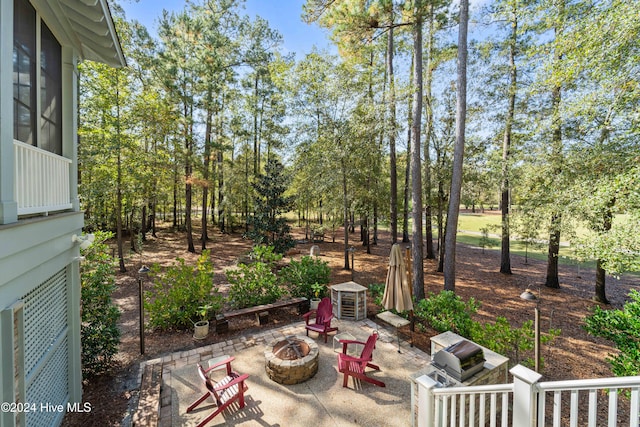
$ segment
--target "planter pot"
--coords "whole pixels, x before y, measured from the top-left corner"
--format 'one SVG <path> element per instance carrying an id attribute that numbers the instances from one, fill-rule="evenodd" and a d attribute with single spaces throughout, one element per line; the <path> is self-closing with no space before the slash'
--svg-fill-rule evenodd
<path id="1" fill-rule="evenodd" d="M 209 330 L 209 321 L 205 320 L 206 321 L 199 321 L 194 324 L 194 331 L 193 338 L 199 340 L 205 339 L 208 334 Z"/>
<path id="2" fill-rule="evenodd" d="M 317 309 L 318 306 L 321 300 L 319 299 L 312 298 L 310 301 L 310 309 L 313 310 Z"/>

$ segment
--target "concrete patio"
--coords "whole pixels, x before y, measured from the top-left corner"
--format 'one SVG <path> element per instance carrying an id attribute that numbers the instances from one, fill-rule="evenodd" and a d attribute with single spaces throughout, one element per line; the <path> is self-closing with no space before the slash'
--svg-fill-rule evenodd
<path id="1" fill-rule="evenodd" d="M 410 346 L 408 341 L 400 340 L 402 353 L 398 353 L 395 329 L 382 327 L 369 320 L 356 321 L 334 320 L 339 333 L 348 332 L 362 342 L 374 331 L 378 329 L 379 339 L 373 354 L 374 361 L 382 370 L 378 372 L 372 371 L 370 375 L 386 384 L 384 388 L 349 378 L 348 388 L 342 388 L 343 377 L 337 370 L 337 346 L 334 353 L 332 333 L 327 343 L 311 331 L 310 336 L 318 345 L 320 352 L 318 373 L 302 384 L 282 385 L 270 380 L 265 371 L 264 351 L 267 343 L 292 335 L 305 335 L 304 322 L 222 342 L 144 362 L 141 372 L 152 365 L 156 372 L 162 372 L 158 426 L 194 426 L 214 410 L 213 402 L 209 399 L 188 415 L 185 408 L 204 393 L 204 387 L 197 374 L 196 363 L 201 362 L 206 368 L 208 359 L 223 355 L 234 356 L 233 369 L 239 372 L 249 374 L 248 389 L 245 394 L 246 406 L 240 410 L 237 404 L 216 417 L 207 425 L 270 426 L 300 426 L 311 425 L 334 426 L 411 426 L 411 382 L 409 377 L 429 364 L 429 355 Z"/>

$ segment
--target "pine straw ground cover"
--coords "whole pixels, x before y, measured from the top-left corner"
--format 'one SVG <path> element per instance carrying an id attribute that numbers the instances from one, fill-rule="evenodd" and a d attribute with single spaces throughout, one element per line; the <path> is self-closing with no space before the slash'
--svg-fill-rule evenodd
<path id="1" fill-rule="evenodd" d="M 512 256 L 512 275 L 499 274 L 499 252 L 459 245 L 457 249 L 456 293 L 465 301 L 472 297 L 482 303 L 475 319 L 481 322 L 493 321 L 498 316 L 505 316 L 515 328 L 533 317 L 533 304 L 518 297 L 528 287 L 536 292 L 541 289 L 541 329 L 560 328 L 561 333 L 551 346 L 542 347 L 544 381 L 605 377 L 613 376 L 604 358 L 615 351 L 610 342 L 587 335 L 582 326 L 584 318 L 596 303 L 592 301 L 595 283 L 595 272 L 574 267 L 560 266 L 561 289 L 552 290 L 541 286 L 545 279 L 546 263 L 529 259 L 527 264 L 518 256 Z M 151 238 L 145 243 L 143 255 L 133 254 L 127 261 L 127 273 L 118 273 L 114 300 L 123 312 L 119 322 L 122 332 L 121 345 L 112 372 L 84 383 L 83 401 L 92 403 L 92 412 L 88 414 L 69 414 L 65 419 L 65 426 L 97 425 L 116 426 L 121 424 L 131 398 L 136 393 L 134 380 L 139 362 L 172 352 L 190 349 L 251 332 L 259 328 L 273 328 L 301 320 L 294 309 L 279 309 L 270 314 L 269 323 L 261 327 L 257 326 L 254 317 L 232 319 L 229 324 L 229 332 L 221 336 L 212 331 L 204 341 L 197 341 L 192 338 L 192 331 L 147 332 L 145 336 L 145 355 L 140 355 L 138 324 L 138 296 L 137 271 L 142 264 L 171 265 L 178 256 L 193 264 L 199 255 L 187 253 L 185 235 L 163 227 L 156 238 Z M 350 244 L 356 246 L 354 280 L 361 284 L 384 283 L 391 243 L 389 233 L 381 233 L 378 246 L 372 246 L 371 255 L 361 246 L 357 232 L 350 235 Z M 250 250 L 251 242 L 238 234 L 224 235 L 214 231 L 207 245 L 211 252 L 216 272 L 215 281 L 223 293 L 227 286 L 224 271 L 235 266 L 238 257 Z M 343 270 L 344 260 L 343 234 L 341 230 L 336 233 L 334 244 L 331 234 L 325 234 L 325 242 L 319 244 L 322 259 L 328 262 L 332 270 L 331 285 L 351 280 L 352 272 Z M 628 276 L 618 280 L 608 278 L 607 294 L 613 308 L 621 308 L 630 289 L 640 281 L 637 276 Z M 437 293 L 443 289 L 443 274 L 437 273 L 435 260 L 425 260 L 425 293 Z M 415 345 L 428 352 L 433 331 L 428 328 L 413 335 Z M 299 243 L 293 251 L 294 259 L 308 254 L 312 243 Z M 379 309 L 369 296 L 367 311 L 369 318 L 374 318 Z M 295 231 L 295 238 L 304 239 L 304 231 L 299 229 Z M 407 328 L 400 333 L 409 334 Z"/>

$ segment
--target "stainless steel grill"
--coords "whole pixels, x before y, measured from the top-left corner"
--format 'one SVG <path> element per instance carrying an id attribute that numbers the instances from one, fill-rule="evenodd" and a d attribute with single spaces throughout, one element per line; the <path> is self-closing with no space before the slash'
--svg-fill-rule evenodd
<path id="1" fill-rule="evenodd" d="M 461 382 L 465 381 L 483 369 L 485 360 L 482 348 L 475 344 L 466 340 L 462 340 L 439 351 L 434 355 L 432 363 L 438 368 L 443 370 L 454 379 Z"/>

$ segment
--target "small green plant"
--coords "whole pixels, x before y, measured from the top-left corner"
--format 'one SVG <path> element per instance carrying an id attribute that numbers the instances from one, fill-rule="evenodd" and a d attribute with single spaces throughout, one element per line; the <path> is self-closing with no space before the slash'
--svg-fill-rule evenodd
<path id="1" fill-rule="evenodd" d="M 241 264 L 235 269 L 226 271 L 227 279 L 231 285 L 229 289 L 229 299 L 232 306 L 238 308 L 252 307 L 258 305 L 272 303 L 279 299 L 282 294 L 282 290 L 279 285 L 278 280 L 276 276 L 268 265 L 262 262 L 256 262 L 249 265 Z"/>
<path id="2" fill-rule="evenodd" d="M 114 234 L 103 232 L 96 232 L 93 244 L 87 249 L 80 250 L 85 259 L 81 266 L 81 318 L 82 368 L 84 376 L 98 375 L 108 370 L 112 365 L 113 357 L 117 354 L 120 341 L 120 331 L 117 325 L 120 313 L 117 307 L 112 301 L 112 294 L 116 288 L 114 267 L 115 261 L 110 255 L 110 248 L 105 242 Z"/>
<path id="3" fill-rule="evenodd" d="M 326 293 L 326 286 L 323 284 L 317 283 L 315 283 L 311 285 L 315 299 L 320 299 L 324 297 Z"/>
<path id="4" fill-rule="evenodd" d="M 373 299 L 375 304 L 378 306 L 382 307 L 382 299 L 384 294 L 385 284 L 383 283 L 374 283 L 369 285 L 369 294 Z"/>
<path id="5" fill-rule="evenodd" d="M 289 265 L 283 268 L 280 272 L 280 278 L 291 296 L 296 297 L 303 297 L 310 299 L 314 297 L 314 293 L 313 284 L 320 284 L 327 285 L 330 280 L 331 269 L 329 268 L 328 263 L 315 257 L 303 256 L 300 261 L 291 260 Z"/>
<path id="6" fill-rule="evenodd" d="M 223 297 L 213 285 L 214 270 L 208 251 L 203 251 L 195 267 L 186 264 L 184 259 L 177 258 L 176 263 L 168 268 L 163 272 L 159 265 L 152 265 L 150 275 L 154 283 L 152 290 L 145 293 L 145 309 L 149 315 L 149 327 L 163 330 L 172 329 L 188 329 L 199 319 L 205 320 L 202 316 L 213 316 L 222 309 Z M 208 310 L 202 310 L 205 306 Z"/>
<path id="7" fill-rule="evenodd" d="M 611 353 L 607 359 L 615 376 L 635 376 L 640 374 L 640 293 L 632 289 L 629 294 L 630 300 L 625 303 L 622 309 L 604 310 L 596 305 L 592 314 L 585 318 L 585 329 L 589 334 L 602 337 L 612 341 L 619 352 L 616 356 Z"/>
<path id="8" fill-rule="evenodd" d="M 479 305 L 474 298 L 470 298 L 466 303 L 452 291 L 442 291 L 438 294 L 431 293 L 428 298 L 420 301 L 415 309 L 415 316 L 424 320 L 439 332 L 452 331 L 464 337 L 470 337 L 474 323 L 471 316 L 477 312 Z"/>
<path id="9" fill-rule="evenodd" d="M 275 252 L 274 246 L 259 245 L 255 245 L 249 255 L 251 259 L 271 265 L 275 264 L 283 258 L 283 254 Z"/>

